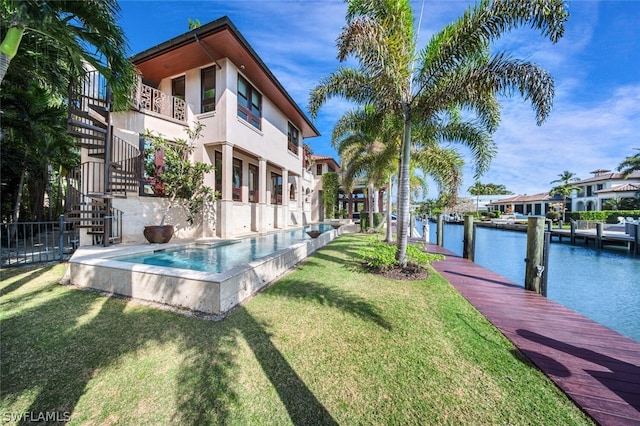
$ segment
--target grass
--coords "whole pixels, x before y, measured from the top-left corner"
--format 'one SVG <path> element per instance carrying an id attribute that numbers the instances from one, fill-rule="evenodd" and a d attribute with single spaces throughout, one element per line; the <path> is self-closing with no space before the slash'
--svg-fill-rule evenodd
<path id="1" fill-rule="evenodd" d="M 350 257 L 368 240 L 358 235 L 344 235 L 315 254 L 294 271 L 219 322 L 211 322 L 59 285 L 65 265 L 3 270 L 0 291 L 1 374 L 0 415 L 4 421 L 14 413 L 71 412 L 71 424 L 381 424 L 591 424 L 590 420 L 532 365 L 437 273 L 422 281 L 392 281 L 365 272 Z"/>

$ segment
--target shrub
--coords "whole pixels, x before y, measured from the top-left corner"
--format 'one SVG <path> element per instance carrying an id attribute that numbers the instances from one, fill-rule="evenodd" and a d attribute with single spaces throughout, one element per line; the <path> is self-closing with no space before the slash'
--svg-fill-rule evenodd
<path id="1" fill-rule="evenodd" d="M 556 221 L 559 219 L 560 215 L 558 212 L 554 211 L 550 211 L 546 213 L 546 218 L 552 220 L 552 221 Z"/>
<path id="2" fill-rule="evenodd" d="M 359 248 L 357 253 L 360 258 L 366 265 L 370 269 L 377 271 L 388 271 L 399 265 L 395 257 L 397 252 L 397 248 L 394 244 L 389 244 L 374 238 L 371 238 L 366 246 Z M 443 255 L 428 253 L 422 251 L 420 244 L 408 244 L 407 251 L 408 263 L 425 266 L 434 261 L 444 259 Z"/>
<path id="3" fill-rule="evenodd" d="M 384 215 L 383 214 L 378 212 L 379 213 L 374 213 L 373 217 L 374 221 L 374 227 L 375 227 L 379 226 L 382 221 L 384 217 Z"/>

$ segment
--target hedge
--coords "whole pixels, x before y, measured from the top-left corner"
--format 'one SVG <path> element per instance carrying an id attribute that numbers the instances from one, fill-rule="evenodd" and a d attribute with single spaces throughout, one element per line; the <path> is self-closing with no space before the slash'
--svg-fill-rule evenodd
<path id="1" fill-rule="evenodd" d="M 570 216 L 572 220 L 584 220 L 603 221 L 609 223 L 618 223 L 618 217 L 632 217 L 636 219 L 640 218 L 640 210 L 628 210 L 610 211 L 604 210 L 606 211 L 583 211 L 571 212 Z"/>

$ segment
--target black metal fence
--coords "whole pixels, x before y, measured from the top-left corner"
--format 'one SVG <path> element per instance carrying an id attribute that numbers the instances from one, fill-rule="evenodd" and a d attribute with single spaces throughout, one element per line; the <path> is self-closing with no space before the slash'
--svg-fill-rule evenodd
<path id="1" fill-rule="evenodd" d="M 62 214 L 58 222 L 38 222 L 4 223 L 0 224 L 0 268 L 19 266 L 36 263 L 68 260 L 78 246 L 79 240 L 79 233 L 77 229 L 73 229 L 73 224 L 64 220 Z"/>

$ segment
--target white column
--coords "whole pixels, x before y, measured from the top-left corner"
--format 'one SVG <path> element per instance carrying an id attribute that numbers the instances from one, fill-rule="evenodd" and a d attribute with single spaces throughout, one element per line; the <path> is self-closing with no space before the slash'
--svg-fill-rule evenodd
<path id="1" fill-rule="evenodd" d="M 222 178 L 221 199 L 219 204 L 220 208 L 218 212 L 218 236 L 222 238 L 229 238 L 233 236 L 233 222 L 232 211 L 233 207 L 232 194 L 232 178 L 233 156 L 233 144 L 226 142 L 222 146 Z"/>
<path id="2" fill-rule="evenodd" d="M 258 189 L 259 193 L 258 198 L 258 207 L 256 221 L 257 219 L 257 232 L 264 232 L 267 228 L 266 219 L 267 221 L 267 214 L 269 207 L 268 205 L 269 201 L 267 191 L 267 185 L 268 181 L 267 172 L 267 160 L 261 157 L 259 160 L 259 169 L 258 173 L 259 179 Z"/>
<path id="3" fill-rule="evenodd" d="M 279 220 L 278 227 L 286 228 L 289 224 L 289 196 L 288 173 L 288 169 L 282 168 L 282 206 L 281 210 L 282 214 L 279 216 Z M 282 226 L 279 225 L 282 224 Z"/>

